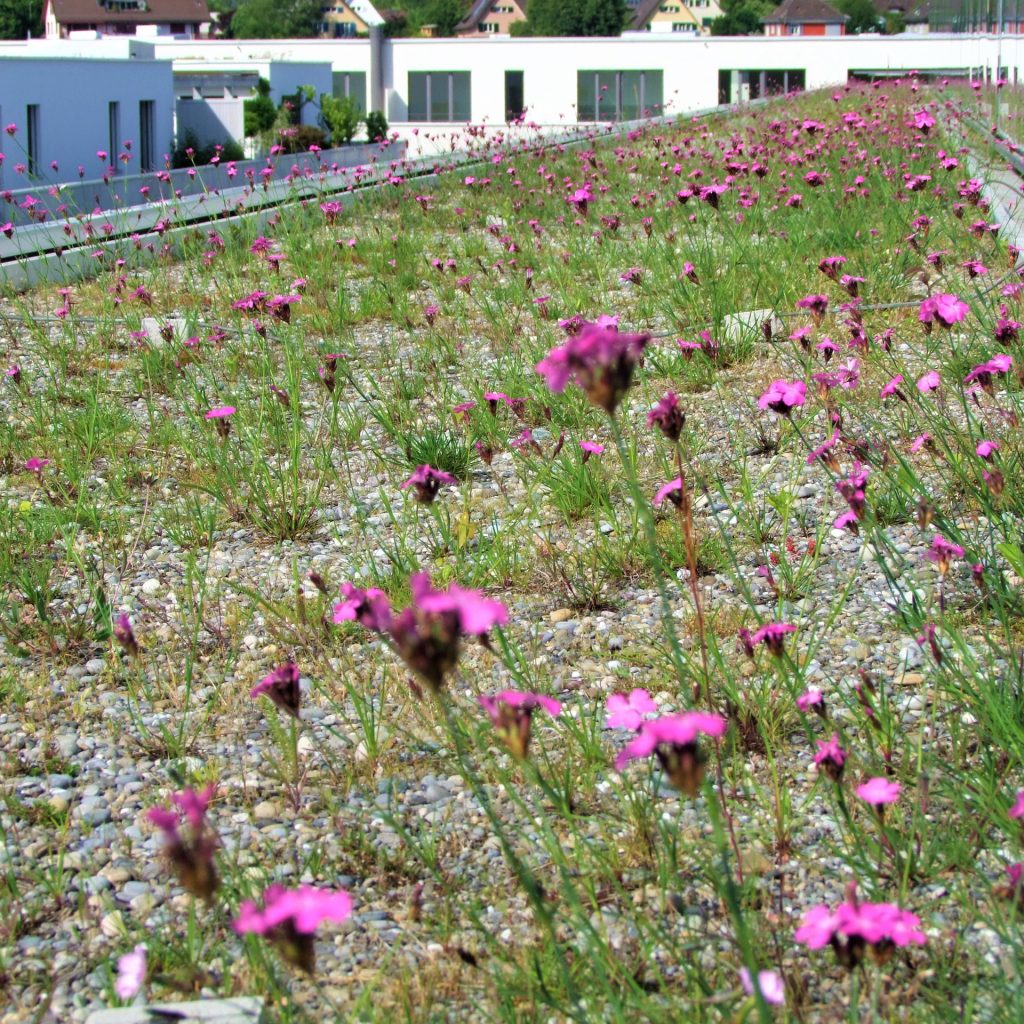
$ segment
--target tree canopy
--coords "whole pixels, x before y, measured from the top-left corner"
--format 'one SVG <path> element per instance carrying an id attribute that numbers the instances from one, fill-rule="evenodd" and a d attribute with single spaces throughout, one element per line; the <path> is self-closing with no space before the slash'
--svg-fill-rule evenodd
<path id="1" fill-rule="evenodd" d="M 776 5 L 769 0 L 722 0 L 723 15 L 712 22 L 711 33 L 717 36 L 746 35 L 759 35 L 763 33 L 762 18 L 768 15 Z"/>
<path id="2" fill-rule="evenodd" d="M 42 0 L 0 0 L 0 39 L 19 40 L 25 39 L 30 32 L 34 36 L 41 35 Z"/>
<path id="3" fill-rule="evenodd" d="M 835 0 L 834 6 L 842 13 L 847 16 L 846 30 L 848 34 L 860 34 L 866 32 L 878 32 L 883 22 L 871 0 Z"/>
<path id="4" fill-rule="evenodd" d="M 561 0 L 529 0 L 527 7 L 529 34 L 540 36 L 619 36 L 625 24 L 627 12 L 625 0 L 575 0 L 571 4 Z"/>
<path id="5" fill-rule="evenodd" d="M 318 24 L 321 18 L 321 3 L 317 0 L 242 0 L 229 23 L 233 38 L 248 39 L 303 38 L 316 37 Z"/>

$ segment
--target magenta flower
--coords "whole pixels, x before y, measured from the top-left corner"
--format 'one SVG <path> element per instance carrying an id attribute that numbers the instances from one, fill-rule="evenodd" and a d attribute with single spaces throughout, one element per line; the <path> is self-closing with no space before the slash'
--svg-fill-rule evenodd
<path id="1" fill-rule="evenodd" d="M 819 460 L 834 472 L 839 472 L 839 461 L 834 451 L 841 438 L 840 431 L 836 428 L 830 438 L 811 451 L 806 460 L 807 465 L 812 465 Z"/>
<path id="2" fill-rule="evenodd" d="M 846 752 L 840 744 L 838 734 L 834 733 L 829 740 L 817 740 L 817 748 L 813 763 L 833 781 L 838 782 L 842 776 L 847 757 Z"/>
<path id="3" fill-rule="evenodd" d="M 114 638 L 127 655 L 137 657 L 140 653 L 140 647 L 134 633 L 129 616 L 125 613 L 121 613 L 113 623 L 112 632 Z"/>
<path id="4" fill-rule="evenodd" d="M 360 589 L 348 582 L 341 584 L 341 593 L 344 600 L 333 607 L 333 620 L 336 625 L 346 621 L 354 621 L 374 632 L 382 633 L 389 630 L 392 619 L 390 603 L 385 593 L 378 588 Z"/>
<path id="5" fill-rule="evenodd" d="M 672 442 L 677 441 L 681 434 L 686 417 L 679 404 L 678 396 L 670 390 L 661 398 L 657 404 L 647 415 L 647 427 L 656 427 Z"/>
<path id="6" fill-rule="evenodd" d="M 798 408 L 804 404 L 806 396 L 806 383 L 798 380 L 790 382 L 780 379 L 773 382 L 757 402 L 761 410 L 770 409 L 780 415 L 789 416 L 794 408 Z"/>
<path id="7" fill-rule="evenodd" d="M 715 738 L 721 737 L 727 729 L 727 721 L 718 715 L 692 711 L 662 717 L 641 723 L 637 734 L 615 759 L 615 769 L 621 771 L 630 760 L 656 756 L 673 787 L 692 797 L 696 796 L 704 776 L 705 755 L 698 745 L 699 736 L 705 735 Z"/>
<path id="8" fill-rule="evenodd" d="M 999 354 L 986 362 L 975 366 L 964 378 L 964 384 L 978 383 L 988 394 L 993 394 L 993 376 L 1005 376 L 1012 369 L 1013 363 L 1012 357 L 1005 354 Z"/>
<path id="9" fill-rule="evenodd" d="M 781 1006 L 785 1004 L 785 986 L 782 976 L 775 971 L 767 970 L 760 970 L 757 975 L 757 989 L 766 1003 Z M 754 982 L 749 971 L 745 966 L 738 970 L 742 988 L 747 995 L 753 996 L 755 992 Z"/>
<path id="10" fill-rule="evenodd" d="M 415 500 L 423 504 L 432 504 L 442 485 L 457 485 L 457 479 L 449 473 L 435 469 L 425 464 L 418 467 L 408 479 L 401 486 L 402 490 L 413 487 Z"/>
<path id="11" fill-rule="evenodd" d="M 235 407 L 231 406 L 223 406 L 210 409 L 205 415 L 206 421 L 213 421 L 218 433 L 222 439 L 226 439 L 230 432 L 230 419 L 237 411 Z"/>
<path id="12" fill-rule="evenodd" d="M 814 951 L 831 944 L 840 963 L 849 969 L 856 967 L 863 959 L 865 953 L 869 948 L 876 962 L 884 962 L 891 954 L 894 948 L 912 944 L 924 945 L 926 941 L 917 916 L 890 903 L 875 904 L 857 901 L 855 885 L 851 885 L 846 900 L 834 912 L 826 905 L 819 905 L 807 911 L 795 935 L 796 940 Z"/>
<path id="13" fill-rule="evenodd" d="M 240 934 L 252 933 L 262 935 L 270 940 L 288 962 L 311 974 L 315 971 L 314 933 L 323 921 L 342 922 L 352 915 L 353 903 L 351 896 L 345 890 L 328 890 L 306 885 L 290 891 L 275 883 L 265 891 L 262 911 L 252 901 L 243 901 L 234 924 L 234 930 Z"/>
<path id="14" fill-rule="evenodd" d="M 591 455 L 599 455 L 604 452 L 605 447 L 599 443 L 588 441 L 582 441 L 579 446 L 583 452 L 583 461 L 585 462 Z"/>
<path id="15" fill-rule="evenodd" d="M 890 781 L 883 777 L 874 777 L 857 787 L 856 792 L 857 796 L 865 802 L 875 807 L 879 807 L 896 802 L 902 789 L 899 783 Z"/>
<path id="16" fill-rule="evenodd" d="M 38 457 L 32 457 L 27 460 L 24 465 L 26 470 L 36 475 L 41 477 L 43 469 L 50 464 L 50 460 Z"/>
<path id="17" fill-rule="evenodd" d="M 881 390 L 880 397 L 884 399 L 895 396 L 906 402 L 905 397 L 900 390 L 899 385 L 903 383 L 904 379 L 903 375 L 896 375 L 887 382 Z"/>
<path id="18" fill-rule="evenodd" d="M 925 447 L 931 447 L 932 439 L 930 434 L 925 432 L 915 438 L 910 447 L 910 451 L 915 454 Z"/>
<path id="19" fill-rule="evenodd" d="M 658 506 L 667 498 L 673 502 L 677 507 L 681 506 L 683 497 L 683 482 L 681 477 L 677 477 L 676 479 L 668 482 L 661 486 L 656 493 L 653 500 L 655 506 Z"/>
<path id="20" fill-rule="evenodd" d="M 947 328 L 964 319 L 969 311 L 969 306 L 955 295 L 944 293 L 926 298 L 921 304 L 919 312 L 919 321 L 929 327 L 934 321 Z"/>
<path id="21" fill-rule="evenodd" d="M 605 722 L 606 727 L 610 729 L 624 729 L 634 732 L 638 730 L 646 715 L 657 712 L 657 706 L 646 690 L 642 688 L 635 688 L 627 695 L 616 693 L 608 697 L 606 703 L 607 716 Z"/>
<path id="22" fill-rule="evenodd" d="M 537 708 L 542 708 L 553 717 L 559 717 L 561 710 L 560 702 L 547 696 L 521 691 L 505 690 L 492 697 L 478 696 L 478 702 L 487 713 L 498 735 L 514 757 L 521 762 L 527 758 L 532 728 L 532 715 Z"/>
<path id="23" fill-rule="evenodd" d="M 280 710 L 298 720 L 302 695 L 300 684 L 300 673 L 297 665 L 293 661 L 277 667 L 250 690 L 250 697 L 255 698 L 265 694 Z"/>
<path id="24" fill-rule="evenodd" d="M 1014 804 L 1011 807 L 1008 812 L 1009 818 L 1017 820 L 1024 818 L 1024 789 L 1017 792 Z"/>
<path id="25" fill-rule="evenodd" d="M 797 301 L 796 306 L 800 309 L 804 309 L 810 311 L 816 320 L 820 322 L 827 310 L 829 300 L 828 296 L 819 294 L 811 294 Z"/>
<path id="26" fill-rule="evenodd" d="M 940 535 L 936 535 L 933 539 L 931 547 L 924 557 L 928 560 L 936 564 L 941 575 L 946 575 L 952 560 L 963 558 L 965 553 L 962 547 L 946 539 Z"/>
<path id="27" fill-rule="evenodd" d="M 146 945 L 139 944 L 135 946 L 133 951 L 119 956 L 117 963 L 117 975 L 114 985 L 115 994 L 122 1000 L 133 999 L 141 990 L 145 981 L 147 969 Z"/>
<path id="28" fill-rule="evenodd" d="M 613 326 L 584 323 L 578 334 L 569 338 L 564 346 L 553 348 L 545 359 L 536 365 L 537 372 L 546 378 L 550 390 L 555 393 L 562 393 L 571 378 L 583 389 L 592 403 L 612 414 L 630 386 L 634 367 L 641 361 L 643 351 L 650 339 L 650 334 L 622 334 Z"/>
<path id="29" fill-rule="evenodd" d="M 814 687 L 810 687 L 796 699 L 796 705 L 799 710 L 804 711 L 812 710 L 816 713 L 823 713 L 825 706 L 824 695 L 820 689 Z"/>
<path id="30" fill-rule="evenodd" d="M 508 621 L 508 613 L 501 603 L 487 598 L 478 591 L 465 589 L 453 583 L 444 591 L 434 590 L 427 573 L 416 573 L 409 579 L 413 602 L 397 615 L 393 615 L 386 598 L 379 590 L 362 591 L 348 584 L 342 587 L 343 601 L 334 607 L 334 622 L 355 621 L 374 631 L 387 633 L 395 650 L 408 666 L 428 684 L 435 693 L 439 693 L 447 676 L 457 664 L 462 638 L 471 635 L 485 637 L 489 630 Z"/>
<path id="31" fill-rule="evenodd" d="M 165 853 L 184 888 L 189 892 L 210 902 L 220 884 L 213 858 L 219 844 L 216 836 L 206 828 L 205 815 L 216 788 L 210 784 L 199 792 L 189 789 L 172 794 L 171 802 L 186 819 L 190 830 L 188 836 L 182 836 L 179 830 L 180 819 L 178 814 L 164 807 L 151 807 L 147 813 L 148 820 L 162 831 L 166 837 Z"/>
<path id="32" fill-rule="evenodd" d="M 751 646 L 755 648 L 758 643 L 763 643 L 770 653 L 778 658 L 784 653 L 784 635 L 797 631 L 793 624 L 781 622 L 771 622 L 759 628 L 750 639 Z"/>
<path id="33" fill-rule="evenodd" d="M 925 394 L 938 389 L 941 384 L 940 374 L 934 370 L 927 373 L 917 380 L 916 387 L 920 393 Z"/>

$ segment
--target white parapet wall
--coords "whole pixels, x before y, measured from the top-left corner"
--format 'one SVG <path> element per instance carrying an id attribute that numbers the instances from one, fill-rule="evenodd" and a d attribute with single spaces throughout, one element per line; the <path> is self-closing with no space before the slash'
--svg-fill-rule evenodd
<path id="1" fill-rule="evenodd" d="M 843 85 L 854 72 L 892 73 L 917 71 L 959 76 L 970 73 L 994 79 L 998 60 L 1012 82 L 1024 75 L 1024 38 L 981 35 L 872 35 L 826 38 L 706 37 L 680 33 L 648 33 L 609 38 L 384 39 L 378 68 L 372 65 L 370 40 L 170 41 L 156 43 L 157 53 L 174 61 L 222 62 L 238 66 L 248 60 L 330 62 L 335 73 L 365 75 L 368 98 L 376 75 L 391 126 L 410 143 L 410 154 L 446 151 L 468 123 L 503 130 L 507 120 L 508 76 L 519 73 L 526 119 L 549 129 L 580 121 L 580 73 L 658 71 L 665 112 L 685 113 L 756 96 L 758 78 L 746 78 L 764 73 L 800 72 L 793 79 L 809 89 Z M 453 74 L 449 82 L 432 78 L 428 118 L 422 116 L 422 75 Z"/>
<path id="2" fill-rule="evenodd" d="M 506 131 L 511 106 L 525 115 L 523 120 L 550 132 L 579 122 L 633 119 L 643 111 L 683 114 L 791 88 L 841 87 L 853 73 L 893 74 L 914 71 L 995 79 L 999 65 L 1014 83 L 1024 69 L 1024 36 L 954 35 L 850 36 L 835 38 L 702 37 L 678 32 L 586 39 L 542 38 L 221 41 L 207 40 L 109 38 L 0 43 L 0 123 L 19 126 L 15 137 L 0 136 L 5 156 L 2 185 L 10 189 L 27 184 L 14 168 L 27 161 L 30 110 L 35 121 L 31 139 L 38 185 L 70 178 L 81 164 L 90 178 L 99 170 L 97 154 L 129 140 L 140 147 L 140 101 L 151 102 L 151 146 L 158 167 L 172 143 L 175 96 L 171 69 L 181 72 L 259 72 L 270 79 L 275 100 L 308 84 L 315 91 L 357 96 L 369 109 L 383 110 L 397 134 L 409 143 L 409 154 L 442 153 L 465 143 L 467 124 L 486 135 Z M 209 130 L 236 129 L 240 113 L 224 110 L 188 113 L 182 121 L 198 127 L 206 113 Z M 315 120 L 318 111 L 312 106 L 302 112 L 305 122 Z M 116 131 L 111 132 L 111 104 L 116 104 Z M 139 147 L 128 170 L 139 169 Z"/>

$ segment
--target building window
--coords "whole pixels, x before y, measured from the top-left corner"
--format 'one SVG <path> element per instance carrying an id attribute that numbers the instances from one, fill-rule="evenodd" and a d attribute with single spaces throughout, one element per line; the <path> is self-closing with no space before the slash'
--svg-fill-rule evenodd
<path id="1" fill-rule="evenodd" d="M 151 100 L 141 100 L 139 104 L 139 152 L 140 170 L 145 173 L 155 169 L 154 153 L 154 137 L 155 131 L 154 118 L 155 102 Z"/>
<path id="2" fill-rule="evenodd" d="M 506 121 L 513 121 L 519 119 L 525 113 L 524 92 L 524 73 L 520 71 L 505 71 L 505 99 Z"/>
<path id="3" fill-rule="evenodd" d="M 408 80 L 408 116 L 410 121 L 439 122 L 469 121 L 471 117 L 471 103 L 470 72 L 410 72 Z"/>
<path id="4" fill-rule="evenodd" d="M 635 120 L 658 112 L 662 104 L 663 90 L 663 72 L 659 70 L 641 71 L 579 71 L 577 85 L 577 116 L 579 121 L 608 121 Z"/>
<path id="5" fill-rule="evenodd" d="M 692 32 L 696 30 L 696 25 L 691 22 L 673 22 L 672 27 L 672 32 Z"/>
<path id="6" fill-rule="evenodd" d="M 108 102 L 108 165 L 116 168 L 118 155 L 120 148 L 120 114 L 118 101 Z"/>
<path id="7" fill-rule="evenodd" d="M 497 33 L 500 27 L 498 23 L 482 22 L 478 26 L 480 33 Z"/>
<path id="8" fill-rule="evenodd" d="M 40 126 L 39 105 L 31 104 L 26 106 L 26 127 L 27 131 L 26 150 L 28 169 L 29 174 L 34 176 L 38 174 L 40 158 Z"/>
<path id="9" fill-rule="evenodd" d="M 359 110 L 366 112 L 366 72 L 334 72 L 332 77 L 333 87 L 333 94 L 337 99 L 351 98 Z"/>

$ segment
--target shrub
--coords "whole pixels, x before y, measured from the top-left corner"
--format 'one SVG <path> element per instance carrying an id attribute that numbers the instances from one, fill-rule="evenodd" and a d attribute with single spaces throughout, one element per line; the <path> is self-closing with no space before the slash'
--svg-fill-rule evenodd
<path id="1" fill-rule="evenodd" d="M 378 111 L 370 111 L 365 118 L 367 137 L 369 141 L 374 142 L 386 139 L 389 127 L 388 122 L 384 114 Z"/>
<path id="2" fill-rule="evenodd" d="M 256 87 L 257 96 L 245 101 L 243 106 L 244 126 L 244 133 L 246 137 L 255 137 L 269 131 L 273 126 L 278 112 L 270 96 L 270 84 L 268 80 L 260 77 Z"/>
<path id="3" fill-rule="evenodd" d="M 220 143 L 209 142 L 200 144 L 194 132 L 189 129 L 172 154 L 172 167 L 176 169 L 186 167 L 208 165 L 216 155 L 223 161 L 235 161 L 244 159 L 245 154 L 240 144 L 234 140 L 228 139 Z"/>
<path id="4" fill-rule="evenodd" d="M 351 97 L 339 98 L 323 93 L 320 98 L 321 119 L 329 132 L 332 146 L 347 145 L 351 142 L 358 129 L 361 120 L 358 106 Z"/>
<path id="5" fill-rule="evenodd" d="M 301 125 L 283 130 L 279 141 L 286 153 L 292 154 L 308 152 L 311 146 L 315 145 L 324 148 L 327 140 L 326 132 L 317 126 L 309 125 Z"/>

